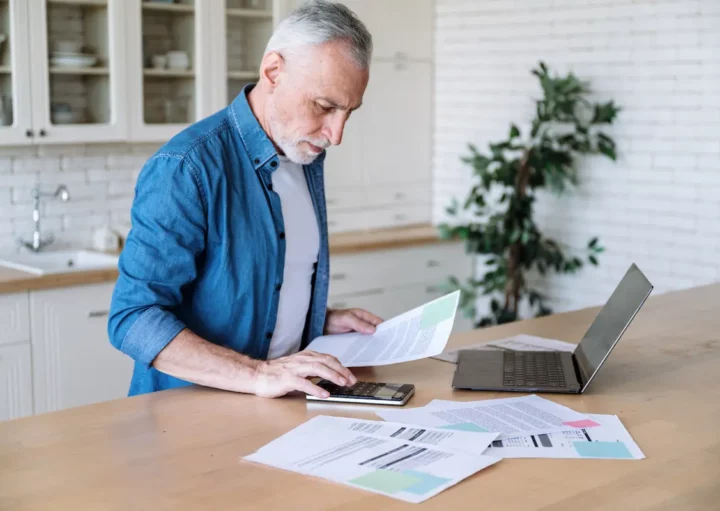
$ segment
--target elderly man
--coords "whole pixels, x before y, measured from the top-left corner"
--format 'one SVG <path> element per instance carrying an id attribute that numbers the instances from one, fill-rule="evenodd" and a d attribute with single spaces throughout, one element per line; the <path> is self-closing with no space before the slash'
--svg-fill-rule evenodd
<path id="1" fill-rule="evenodd" d="M 344 127 L 351 113 L 360 106 L 368 81 L 373 40 L 364 25 L 345 6 L 318 0 L 299 8 L 278 26 L 268 44 L 257 84 L 247 86 L 227 108 L 193 125 L 164 145 L 146 164 L 139 176 L 132 211 L 132 227 L 119 263 L 120 274 L 113 297 L 108 327 L 111 344 L 136 360 L 129 395 L 195 384 L 274 398 L 296 390 L 324 398 L 329 394 L 307 378 L 319 376 L 343 386 L 357 382 L 351 372 L 330 356 L 301 350 L 316 336 L 354 331 L 372 333 L 381 319 L 364 310 L 326 310 L 328 287 L 328 244 L 323 179 L 324 149 L 341 143 Z"/>

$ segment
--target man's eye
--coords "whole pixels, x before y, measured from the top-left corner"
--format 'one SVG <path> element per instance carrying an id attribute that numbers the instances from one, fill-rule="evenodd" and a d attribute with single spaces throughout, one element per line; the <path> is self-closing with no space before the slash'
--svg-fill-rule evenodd
<path id="1" fill-rule="evenodd" d="M 328 106 L 324 106 L 318 103 L 315 104 L 323 111 L 323 112 L 328 113 L 332 112 L 333 108 L 334 107 Z"/>

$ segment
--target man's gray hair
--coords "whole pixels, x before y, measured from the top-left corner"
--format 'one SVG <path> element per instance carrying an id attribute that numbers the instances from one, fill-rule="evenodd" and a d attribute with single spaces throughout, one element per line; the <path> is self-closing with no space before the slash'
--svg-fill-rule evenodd
<path id="1" fill-rule="evenodd" d="M 318 45 L 335 40 L 344 40 L 348 44 L 352 58 L 360 68 L 365 69 L 369 68 L 373 48 L 372 37 L 363 22 L 346 6 L 326 0 L 311 0 L 296 9 L 277 26 L 266 47 L 265 54 L 272 52 L 282 53 L 307 45 Z"/>

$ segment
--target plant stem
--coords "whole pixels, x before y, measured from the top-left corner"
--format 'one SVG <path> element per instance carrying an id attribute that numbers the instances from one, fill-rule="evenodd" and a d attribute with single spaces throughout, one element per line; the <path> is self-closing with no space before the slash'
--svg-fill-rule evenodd
<path id="1" fill-rule="evenodd" d="M 521 240 L 517 240 L 509 247 L 508 260 L 508 277 L 505 290 L 505 311 L 511 312 L 513 317 L 517 317 L 522 281 L 522 263 L 523 248 Z M 529 163 L 532 149 L 528 149 L 520 162 L 515 182 L 515 196 L 517 201 L 520 202 L 526 197 L 528 184 L 532 169 Z"/>

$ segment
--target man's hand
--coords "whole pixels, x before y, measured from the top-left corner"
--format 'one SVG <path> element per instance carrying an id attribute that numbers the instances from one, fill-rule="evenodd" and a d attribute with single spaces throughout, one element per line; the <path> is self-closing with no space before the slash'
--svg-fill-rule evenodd
<path id="1" fill-rule="evenodd" d="M 333 310 L 329 308 L 326 318 L 324 329 L 324 334 L 340 334 L 354 331 L 365 334 L 371 334 L 375 332 L 375 327 L 384 321 L 381 318 L 365 310 L 355 308 L 351 309 Z"/>
<path id="2" fill-rule="evenodd" d="M 312 351 L 302 351 L 289 356 L 267 361 L 260 362 L 255 369 L 255 394 L 261 397 L 278 397 L 297 390 L 321 398 L 327 398 L 329 393 L 306 378 L 313 377 L 321 377 L 341 386 L 351 385 L 357 382 L 353 374 L 334 357 L 330 355 L 317 353 Z"/>

